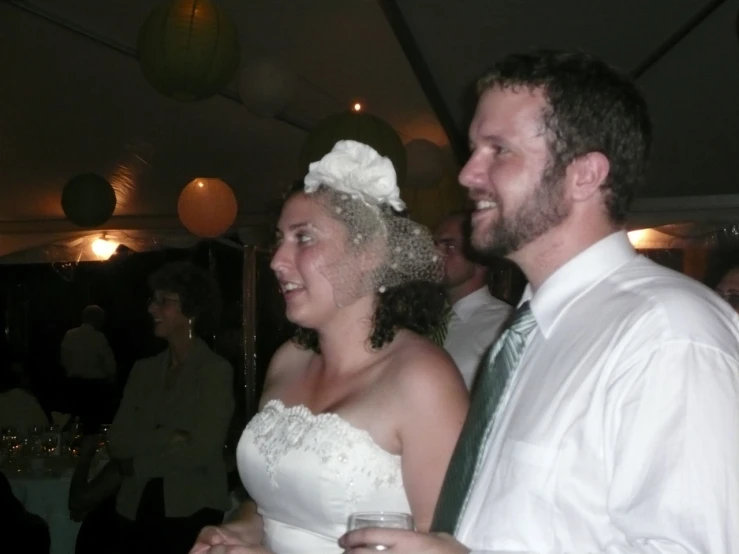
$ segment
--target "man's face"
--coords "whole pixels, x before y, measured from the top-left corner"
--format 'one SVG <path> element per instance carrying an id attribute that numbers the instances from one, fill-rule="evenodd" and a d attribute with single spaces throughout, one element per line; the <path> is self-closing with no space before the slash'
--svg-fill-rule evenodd
<path id="1" fill-rule="evenodd" d="M 717 286 L 716 291 L 733 307 L 735 311 L 739 312 L 739 268 L 735 268 L 726 273 Z"/>
<path id="2" fill-rule="evenodd" d="M 473 277 L 477 266 L 466 258 L 464 232 L 464 222 L 462 216 L 447 218 L 436 230 L 434 234 L 434 241 L 440 252 L 444 257 L 445 265 L 444 284 L 447 289 L 455 288 L 465 283 Z"/>
<path id="3" fill-rule="evenodd" d="M 476 209 L 472 216 L 472 246 L 481 253 L 506 256 L 515 253 L 564 221 L 570 213 L 571 205 L 566 201 L 563 176 L 553 165 L 542 117 L 547 105 L 545 97 L 538 91 L 492 88 L 481 96 L 470 129 L 471 157 L 460 173 L 459 182 L 469 190 L 469 196 L 475 203 Z"/>

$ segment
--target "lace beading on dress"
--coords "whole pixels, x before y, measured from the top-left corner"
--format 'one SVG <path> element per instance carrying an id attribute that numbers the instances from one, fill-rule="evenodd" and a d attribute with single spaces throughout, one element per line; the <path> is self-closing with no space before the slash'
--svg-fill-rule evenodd
<path id="1" fill-rule="evenodd" d="M 398 487 L 402 485 L 400 457 L 389 453 L 378 446 L 367 431 L 356 428 L 335 413 L 314 414 L 303 405 L 287 407 L 280 400 L 270 400 L 248 425 L 254 436 L 254 444 L 265 459 L 270 482 L 274 489 L 280 488 L 276 478 L 277 468 L 284 455 L 299 450 L 317 455 L 322 465 L 335 469 L 337 481 L 345 486 L 348 502 L 356 503 L 358 493 L 354 488 L 354 480 L 359 474 L 371 478 L 375 488 Z M 361 457 L 352 454 L 360 446 L 366 448 L 370 455 Z"/>

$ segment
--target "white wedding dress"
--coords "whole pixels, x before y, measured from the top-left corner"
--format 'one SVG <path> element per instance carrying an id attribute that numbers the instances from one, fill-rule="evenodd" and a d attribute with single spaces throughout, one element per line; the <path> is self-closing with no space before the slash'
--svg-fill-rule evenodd
<path id="1" fill-rule="evenodd" d="M 271 400 L 248 424 L 241 438 L 237 451 L 239 473 L 248 493 L 255 501 L 264 520 L 267 547 L 276 554 L 339 554 L 343 551 L 336 542 L 346 531 L 347 519 L 354 512 L 366 511 L 411 512 L 402 482 L 400 458 L 380 448 L 367 432 L 353 426 L 335 414 L 313 414 L 304 406 L 285 407 L 281 401 Z"/>

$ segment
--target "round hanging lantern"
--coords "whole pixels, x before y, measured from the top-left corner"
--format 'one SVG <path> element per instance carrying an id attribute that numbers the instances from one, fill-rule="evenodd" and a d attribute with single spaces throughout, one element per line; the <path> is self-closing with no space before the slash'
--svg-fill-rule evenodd
<path id="1" fill-rule="evenodd" d="M 278 61 L 267 58 L 256 58 L 243 65 L 240 72 L 239 85 L 239 95 L 243 103 L 252 113 L 264 117 L 272 117 L 282 112 L 292 100 L 295 90 L 297 78 L 293 72 Z"/>
<path id="2" fill-rule="evenodd" d="M 138 51 L 142 72 L 151 85 L 162 94 L 180 100 L 188 101 L 204 99 L 214 95 L 232 80 L 239 65 L 240 50 L 236 28 L 225 12 L 210 0 L 172 0 L 153 10 L 140 30 L 138 38 Z"/>
<path id="3" fill-rule="evenodd" d="M 97 227 L 108 221 L 113 214 L 116 206 L 116 195 L 112 186 L 105 178 L 93 173 L 86 173 L 73 177 L 65 186 L 62 193 L 61 203 L 64 214 L 72 222 L 80 227 L 91 228 Z"/>
<path id="4" fill-rule="evenodd" d="M 436 186 L 442 178 L 444 171 L 443 153 L 439 147 L 432 142 L 425 139 L 417 139 L 409 142 L 405 147 L 407 156 L 407 173 L 405 182 L 405 186 L 411 188 L 428 188 Z"/>
<path id="5" fill-rule="evenodd" d="M 181 222 L 186 229 L 196 236 L 207 238 L 215 238 L 226 232 L 233 224 L 236 218 L 238 207 L 236 198 L 232 190 L 224 181 L 214 178 L 199 178 L 190 182 L 181 192 L 178 201 L 178 215 Z"/>
<path id="6" fill-rule="evenodd" d="M 354 140 L 368 145 L 375 149 L 378 153 L 389 158 L 394 165 L 399 185 L 404 182 L 406 171 L 406 153 L 403 143 L 394 129 L 387 123 L 378 117 L 359 111 L 348 111 L 330 116 L 319 123 L 308 136 L 305 141 L 300 154 L 300 166 L 301 176 L 307 173 L 309 164 L 318 160 L 331 151 L 336 142 L 340 140 Z"/>

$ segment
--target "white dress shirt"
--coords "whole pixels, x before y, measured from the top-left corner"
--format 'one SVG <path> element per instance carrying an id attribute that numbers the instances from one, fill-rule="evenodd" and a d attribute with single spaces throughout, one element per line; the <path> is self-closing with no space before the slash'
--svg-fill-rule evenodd
<path id="1" fill-rule="evenodd" d="M 66 371 L 67 377 L 77 377 L 89 379 L 106 379 L 113 380 L 116 372 L 116 365 L 114 355 L 104 334 L 89 324 L 83 324 L 79 327 L 69 330 L 65 335 L 61 343 L 61 362 Z"/>
<path id="2" fill-rule="evenodd" d="M 455 536 L 475 553 L 606 554 L 738 554 L 739 546 L 739 317 L 722 299 L 701 284 L 636 254 L 624 232 L 615 233 L 589 248 L 555 272 L 533 296 L 528 288 L 521 302 L 529 300 L 538 324 L 505 393 Z"/>
<path id="3" fill-rule="evenodd" d="M 512 312 L 512 306 L 492 296 L 485 286 L 459 300 L 452 306 L 452 313 L 448 326 L 444 347 L 454 360 L 463 377 L 468 389 L 471 387 L 482 357 L 487 349 L 498 337 L 504 324 Z"/>

